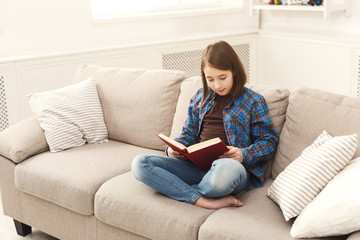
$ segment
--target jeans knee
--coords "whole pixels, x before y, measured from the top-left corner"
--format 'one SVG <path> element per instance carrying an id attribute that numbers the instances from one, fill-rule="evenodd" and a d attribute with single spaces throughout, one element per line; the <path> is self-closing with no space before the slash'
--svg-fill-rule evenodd
<path id="1" fill-rule="evenodd" d="M 131 169 L 132 172 L 134 176 L 137 180 L 140 180 L 142 178 L 144 171 L 144 166 L 146 161 L 147 155 L 142 154 L 135 157 L 132 162 Z"/>
<path id="2" fill-rule="evenodd" d="M 204 177 L 201 183 L 198 185 L 199 191 L 203 196 L 208 197 L 219 197 L 231 194 L 237 189 L 243 190 L 246 186 L 248 179 L 247 172 L 244 167 L 241 163 L 233 159 L 229 158 L 217 159 L 219 160 L 214 161 L 210 170 Z"/>
<path id="3" fill-rule="evenodd" d="M 225 172 L 227 173 L 243 171 L 241 170 L 244 168 L 240 162 L 231 158 L 223 158 L 221 159 L 215 160 L 212 165 L 212 167 L 216 167 L 219 171 L 220 172 Z"/>
<path id="4" fill-rule="evenodd" d="M 243 177 L 247 177 L 247 174 L 245 169 L 243 165 L 239 162 L 233 159 L 229 158 L 225 158 L 223 159 L 219 159 L 215 161 L 214 160 L 213 166 L 217 169 L 214 173 L 213 184 L 217 186 L 219 188 L 226 188 L 231 184 L 237 185 L 242 179 Z"/>

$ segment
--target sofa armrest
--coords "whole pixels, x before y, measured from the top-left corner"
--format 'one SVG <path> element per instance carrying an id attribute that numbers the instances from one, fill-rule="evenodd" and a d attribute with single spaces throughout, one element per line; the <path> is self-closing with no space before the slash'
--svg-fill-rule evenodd
<path id="1" fill-rule="evenodd" d="M 32 117 L 17 123 L 6 129 L 0 133 L 0 154 L 16 163 L 19 163 L 31 156 L 48 150 L 49 149 L 44 133 L 37 120 L 36 117 Z"/>
<path id="2" fill-rule="evenodd" d="M 351 233 L 347 239 L 348 240 L 360 240 L 360 231 L 356 231 L 358 232 Z"/>

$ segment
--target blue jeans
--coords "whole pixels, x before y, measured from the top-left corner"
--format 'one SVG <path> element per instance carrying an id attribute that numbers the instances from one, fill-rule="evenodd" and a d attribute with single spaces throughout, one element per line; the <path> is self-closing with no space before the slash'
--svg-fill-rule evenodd
<path id="1" fill-rule="evenodd" d="M 248 186 L 249 180 L 249 175 L 247 171 L 241 163 L 231 158 L 223 158 L 214 161 L 211 168 L 208 172 L 202 172 L 190 161 L 165 156 L 153 155 L 140 155 L 133 159 L 132 167 L 132 171 L 136 179 L 140 181 L 159 192 L 173 199 L 185 202 L 192 204 L 202 196 L 210 198 L 213 197 L 222 197 L 231 194 L 233 195 L 241 192 Z"/>

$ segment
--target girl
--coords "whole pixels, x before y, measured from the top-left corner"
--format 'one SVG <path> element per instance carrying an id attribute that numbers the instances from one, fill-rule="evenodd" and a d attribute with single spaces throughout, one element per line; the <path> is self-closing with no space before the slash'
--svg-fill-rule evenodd
<path id="1" fill-rule="evenodd" d="M 239 207 L 244 204 L 233 196 L 243 191 L 262 186 L 267 162 L 272 155 L 276 147 L 278 137 L 268 113 L 266 102 L 261 95 L 245 87 L 246 79 L 246 74 L 242 64 L 232 47 L 224 40 L 210 45 L 204 50 L 201 63 L 202 81 L 203 87 L 192 97 L 188 111 L 188 116 L 181 134 L 176 140 L 187 146 L 219 136 L 228 146 L 229 150 L 212 163 L 211 167 L 208 171 L 202 172 L 191 162 L 185 159 L 182 155 L 168 147 L 167 152 L 168 156 L 144 155 L 137 156 L 132 163 L 132 172 L 137 179 L 163 194 L 174 199 L 210 209 L 218 209 L 231 206 Z"/>

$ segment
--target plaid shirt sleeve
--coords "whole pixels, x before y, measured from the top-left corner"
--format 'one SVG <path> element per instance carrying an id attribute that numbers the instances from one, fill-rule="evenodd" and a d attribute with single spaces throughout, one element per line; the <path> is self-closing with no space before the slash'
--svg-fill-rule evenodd
<path id="1" fill-rule="evenodd" d="M 262 186 L 264 179 L 264 175 L 266 168 L 266 164 L 270 159 L 275 151 L 278 140 L 278 136 L 269 115 L 267 106 L 264 98 L 261 96 L 258 101 L 250 102 L 249 100 L 249 104 L 251 104 L 250 117 L 250 136 L 249 134 L 250 139 L 245 139 L 248 137 L 244 137 L 243 141 L 248 142 L 248 146 L 240 148 L 243 154 L 243 165 L 257 178 L 250 181 L 249 189 L 254 188 Z"/>
<path id="2" fill-rule="evenodd" d="M 260 161 L 265 161 L 264 157 L 268 156 L 272 154 L 278 141 L 278 137 L 268 113 L 267 105 L 263 102 L 259 102 L 252 106 L 251 115 L 251 123 L 250 128 L 251 136 L 250 134 L 252 144 L 246 148 L 242 148 L 244 159 L 244 164 L 250 166 L 254 166 Z"/>

